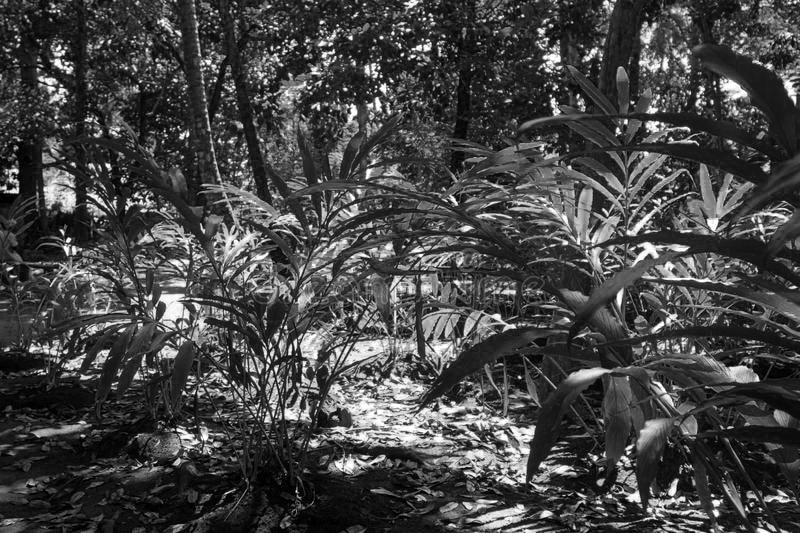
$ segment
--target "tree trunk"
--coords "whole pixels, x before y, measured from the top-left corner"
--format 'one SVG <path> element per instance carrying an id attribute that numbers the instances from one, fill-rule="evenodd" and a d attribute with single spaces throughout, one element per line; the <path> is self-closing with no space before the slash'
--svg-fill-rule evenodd
<path id="1" fill-rule="evenodd" d="M 17 146 L 19 193 L 23 200 L 37 198 L 36 204 L 41 229 L 46 228 L 46 209 L 44 197 L 37 192 L 43 191 L 43 162 L 42 158 L 43 144 L 41 128 L 35 117 L 27 128 Z M 34 28 L 28 28 L 22 37 L 22 41 L 18 49 L 18 55 L 20 67 L 20 81 L 26 101 L 32 112 L 38 106 L 39 94 L 39 84 L 37 62 L 39 51 L 39 43 L 33 32 Z"/>
<path id="2" fill-rule="evenodd" d="M 201 66 L 201 57 L 197 19 L 194 0 L 178 0 L 177 4 L 181 30 L 181 38 L 183 53 L 189 105 L 189 111 L 192 133 L 190 137 L 192 144 L 192 149 L 196 162 L 196 173 L 195 184 L 217 184 L 221 181 L 217 164 L 211 131 L 205 92 L 205 88 Z"/>
<path id="3" fill-rule="evenodd" d="M 226 47 L 235 88 L 237 106 L 239 118 L 243 126 L 244 135 L 257 195 L 261 199 L 271 203 L 272 199 L 268 186 L 268 180 L 266 167 L 255 125 L 247 78 L 247 67 L 243 62 L 237 39 L 233 18 L 228 0 L 219 0 L 219 7 L 222 18 Z"/>
<path id="4" fill-rule="evenodd" d="M 604 47 L 603 60 L 598 82 L 598 89 L 615 103 L 617 98 L 616 83 L 616 74 L 618 67 L 622 66 L 628 72 L 632 72 L 632 61 L 640 36 L 640 31 L 642 23 L 642 16 L 645 0 L 617 0 L 610 17 L 608 31 Z M 637 65 L 635 70 L 639 71 Z"/>
<path id="5" fill-rule="evenodd" d="M 86 77 L 87 69 L 87 12 L 84 0 L 75 0 L 75 6 L 76 26 L 73 44 L 74 66 L 74 94 L 75 102 L 74 113 L 75 135 L 78 139 L 86 135 L 86 120 L 88 109 L 88 94 Z M 75 179 L 75 198 L 76 202 L 74 215 L 75 233 L 78 242 L 87 242 L 89 234 L 90 222 L 87 204 L 87 186 L 85 173 L 87 160 L 85 148 L 81 143 L 75 145 L 76 151 L 76 165 L 79 171 Z"/>
<path id="6" fill-rule="evenodd" d="M 475 18 L 476 4 L 475 0 L 471 0 L 465 8 L 467 11 L 464 24 L 458 40 L 457 50 L 458 66 L 458 83 L 456 95 L 456 118 L 453 133 L 453 138 L 466 140 L 471 118 L 471 86 L 473 71 L 472 63 L 475 50 Z M 454 174 L 462 170 L 465 155 L 463 151 L 457 150 L 452 153 L 450 165 L 450 169 Z"/>

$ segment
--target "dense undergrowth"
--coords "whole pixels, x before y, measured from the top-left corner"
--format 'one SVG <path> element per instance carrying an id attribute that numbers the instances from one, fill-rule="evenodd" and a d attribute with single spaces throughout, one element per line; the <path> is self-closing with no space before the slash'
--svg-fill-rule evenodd
<path id="1" fill-rule="evenodd" d="M 618 102 L 611 102 L 578 72 L 572 72 L 594 114 L 563 106 L 561 115 L 523 123 L 516 142 L 499 151 L 464 143 L 471 167 L 442 194 L 419 190 L 378 157 L 379 148 L 399 127 L 395 117 L 369 137 L 357 133 L 336 163 L 315 158 L 301 137 L 303 178 L 286 179 L 270 171 L 275 200 L 270 205 L 247 191 L 224 185 L 205 189 L 206 206 L 191 206 L 182 173 L 163 169 L 137 146 L 122 140 L 79 139 L 87 148 L 88 164 L 67 169 L 91 185 L 93 209 L 99 219 L 94 246 L 77 247 L 66 235 L 48 244 L 61 250 L 57 271 L 22 281 L 14 237 L 26 231 L 24 207 L 2 221 L 3 290 L 19 320 L 18 347 L 29 351 L 34 339 L 51 346 L 47 379 L 55 384 L 66 361 L 79 360 L 82 371 L 102 365 L 96 393 L 97 415 L 101 417 L 110 391 L 125 392 L 137 376 L 145 383 L 142 401 L 153 419 L 175 424 L 189 415 L 184 405 L 188 382 L 201 386 L 204 367 L 221 373 L 238 400 L 239 463 L 245 480 L 256 482 L 265 471 L 276 484 L 300 491 L 311 436 L 325 416 L 326 395 L 344 371 L 358 336 L 366 331 L 413 342 L 415 364 L 436 378 L 419 405 L 427 406 L 465 378 L 486 368 L 491 383 L 507 402 L 509 374 L 521 375 L 540 414 L 526 469 L 530 480 L 557 440 L 561 422 L 579 396 L 596 381 L 602 385 L 602 404 L 582 424 L 605 438 L 606 483 L 613 483 L 620 458 L 633 453 L 642 506 L 646 506 L 662 455 L 668 446 L 690 466 L 697 495 L 713 522 L 712 491 L 721 491 L 745 528 L 750 526 L 741 491 L 762 494 L 743 465 L 741 441 L 766 448 L 792 491 L 798 486 L 800 395 L 797 367 L 800 276 L 795 242 L 800 232 L 796 203 L 800 114 L 776 77 L 766 69 L 719 46 L 701 46 L 695 51 L 706 67 L 742 85 L 769 124 L 766 136 L 692 114 L 649 113 L 649 91 L 630 107 L 626 72 L 617 73 Z M 553 125 L 567 127 L 586 141 L 572 152 L 554 155 L 536 131 Z M 448 363 L 427 347 L 430 340 L 452 340 L 458 357 Z M 167 286 L 184 301 L 180 315 L 168 314 Z M 126 162 L 122 172 L 110 172 L 109 152 Z M 346 426 L 350 414 L 339 409 L 338 421 Z"/>

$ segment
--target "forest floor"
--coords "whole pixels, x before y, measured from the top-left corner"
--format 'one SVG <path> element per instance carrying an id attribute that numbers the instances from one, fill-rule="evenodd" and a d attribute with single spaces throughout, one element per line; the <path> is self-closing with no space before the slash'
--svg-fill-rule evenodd
<path id="1" fill-rule="evenodd" d="M 237 443 L 227 436 L 223 422 L 235 409 L 222 380 L 207 377 L 205 394 L 215 398 L 219 412 L 199 415 L 209 434 L 195 432 L 194 415 L 186 415 L 185 424 L 162 436 L 165 454 L 144 456 L 132 443 L 138 434 L 154 429 L 142 427 L 142 391 L 134 387 L 122 398 L 115 399 L 99 421 L 94 414 L 94 378 L 65 377 L 55 388 L 44 388 L 40 371 L 3 372 L 0 392 L 0 532 L 57 531 L 149 532 L 154 531 L 433 532 L 667 531 L 672 533 L 712 530 L 691 489 L 677 470 L 660 482 L 664 489 L 656 494 L 647 513 L 641 511 L 630 463 L 625 461 L 615 484 L 605 490 L 597 483 L 603 461 L 602 446 L 577 423 L 567 427 L 563 439 L 530 485 L 523 483 L 529 443 L 535 429 L 536 409 L 525 392 L 510 391 L 508 416 L 502 416 L 496 404 L 481 405 L 472 393 L 457 401 L 445 401 L 415 413 L 425 387 L 401 365 L 379 377 L 373 368 L 365 367 L 342 383 L 340 400 L 352 413 L 353 426 L 322 429 L 314 435 L 305 482 L 305 505 L 292 511 L 293 495 L 263 495 L 256 489 L 244 492 L 235 456 Z M 763 489 L 783 531 L 800 531 L 800 513 L 791 499 L 778 489 Z M 722 531 L 736 530 L 722 497 L 716 496 Z M 752 500 L 746 502 L 753 521 L 766 529 L 766 516 Z M 364 350 L 374 353 L 381 345 L 366 343 Z"/>

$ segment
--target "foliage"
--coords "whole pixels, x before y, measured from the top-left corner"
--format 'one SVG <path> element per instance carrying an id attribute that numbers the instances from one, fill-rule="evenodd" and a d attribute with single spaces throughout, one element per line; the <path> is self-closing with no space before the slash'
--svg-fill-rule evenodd
<path id="1" fill-rule="evenodd" d="M 597 379 L 604 378 L 604 424 L 609 480 L 632 432 L 636 436 L 637 476 L 643 506 L 648 504 L 649 493 L 666 441 L 674 438 L 694 461 L 696 486 L 706 508 L 711 509 L 706 476 L 716 480 L 744 523 L 748 520 L 729 472 L 720 465 L 709 449 L 720 442 L 739 476 L 762 498 L 728 439 L 738 434 L 727 430 L 716 407 L 736 405 L 728 414 L 743 423 L 742 437 L 756 434 L 743 429 L 756 420 L 778 430 L 759 433 L 792 484 L 797 480 L 795 445 L 788 448 L 796 396 L 794 381 L 760 381 L 758 360 L 763 357 L 793 360 L 779 350 L 791 345 L 796 317 L 790 287 L 797 284 L 793 251 L 784 245 L 796 237 L 794 220 L 780 203 L 768 203 L 776 191 L 785 190 L 795 167 L 794 160 L 778 164 L 796 153 L 798 113 L 774 75 L 756 64 L 721 47 L 707 46 L 695 50 L 709 68 L 731 77 L 751 93 L 755 104 L 765 112 L 772 136 L 765 151 L 775 155 L 772 177 L 746 164 L 739 157 L 701 146 L 687 150 L 685 142 L 659 142 L 665 133 L 650 134 L 637 143 L 642 120 L 664 121 L 668 116 L 643 114 L 647 105 L 637 104 L 637 114 L 627 115 L 627 76 L 618 74 L 619 108 L 606 99 L 583 76 L 573 73 L 603 114 L 589 115 L 563 108 L 566 116 L 530 121 L 523 130 L 558 121 L 567 125 L 597 147 L 591 160 L 583 152 L 547 159 L 537 158 L 535 149 L 522 146 L 483 156 L 471 171 L 484 179 L 503 173 L 541 183 L 542 177 L 569 179 L 585 185 L 567 206 L 575 205 L 573 240 L 589 244 L 573 264 L 594 282 L 590 297 L 562 289 L 554 291 L 573 312 L 567 342 L 567 357 L 597 350 L 601 354 L 589 367 L 571 374 L 542 405 L 528 463 L 528 480 L 533 476 L 557 439 L 560 422 L 573 400 Z M 462 353 L 423 399 L 423 405 L 486 362 L 524 347 L 516 345 L 485 353 L 472 350 Z M 686 194 L 667 200 L 656 195 L 659 190 L 668 195 L 682 170 L 663 175 L 664 156 L 699 161 L 697 201 Z M 739 353 L 716 350 L 704 339 L 729 334 L 735 325 L 737 337 L 755 339 L 778 351 L 742 356 L 728 367 L 715 358 Z M 728 125 L 680 114 L 673 122 L 690 123 L 753 148 L 763 146 L 758 140 Z M 686 215 L 671 213 L 676 232 L 648 232 L 648 220 L 681 200 L 688 208 Z M 525 333 L 523 328 L 492 336 L 484 342 L 491 347 L 511 332 Z M 635 310 L 636 321 L 632 328 L 622 319 Z M 714 186 L 716 176 L 706 166 L 722 170 L 717 191 Z M 692 340 L 675 347 L 667 340 L 681 337 Z M 509 241 L 507 229 L 494 243 L 498 246 Z M 603 204 L 593 203 L 593 192 L 603 195 Z M 636 215 L 644 213 L 647 222 L 637 226 Z M 602 238 L 588 239 L 593 225 Z M 613 131 L 621 127 L 624 145 Z M 556 162 L 571 159 L 572 169 Z M 760 345 L 740 347 L 746 354 Z M 521 200 L 502 194 L 504 201 Z M 602 253 L 613 261 L 604 264 Z M 652 269 L 659 275 L 644 277 Z"/>

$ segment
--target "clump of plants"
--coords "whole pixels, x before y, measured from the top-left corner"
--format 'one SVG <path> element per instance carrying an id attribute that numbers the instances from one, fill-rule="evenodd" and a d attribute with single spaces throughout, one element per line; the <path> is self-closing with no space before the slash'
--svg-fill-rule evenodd
<path id="1" fill-rule="evenodd" d="M 109 310 L 65 321 L 60 329 L 89 328 L 93 333 L 83 355 L 82 370 L 88 370 L 106 349 L 96 395 L 97 415 L 113 390 L 118 397 L 128 391 L 137 375 L 143 380 L 144 398 L 152 417 L 174 423 L 182 418 L 186 387 L 204 390 L 205 368 L 222 377 L 236 402 L 237 414 L 226 424 L 237 444 L 237 459 L 247 483 L 267 479 L 295 491 L 300 501 L 306 495 L 302 475 L 311 436 L 318 426 L 334 420 L 342 426 L 352 423 L 346 407 L 326 401 L 330 390 L 347 366 L 358 331 L 326 336 L 342 306 L 338 292 L 344 280 L 359 278 L 367 264 L 358 249 L 364 233 L 376 234 L 382 231 L 360 207 L 359 184 L 364 183 L 372 154 L 397 128 L 395 117 L 369 137 L 359 133 L 348 144 L 335 176 L 328 161 L 315 161 L 304 137 L 299 139 L 304 171 L 302 190 L 270 169 L 269 174 L 276 193 L 271 204 L 244 190 L 228 185 L 207 186 L 203 192 L 205 206 L 193 206 L 182 174 L 163 170 L 134 144 L 103 139 L 82 140 L 92 147 L 89 167 L 80 171 L 90 181 L 94 206 L 102 215 L 97 248 L 83 250 L 85 262 L 102 283 Z M 103 154 L 110 150 L 123 157 L 131 178 L 123 184 L 108 175 Z M 183 310 L 178 316 L 166 311 L 165 284 L 178 285 Z M 348 224 L 355 217 L 361 217 L 358 226 Z M 362 321 L 357 309 L 351 320 Z"/>
<path id="2" fill-rule="evenodd" d="M 427 227 L 429 242 L 446 236 L 449 249 L 473 250 L 506 266 L 502 274 L 524 279 L 542 279 L 538 302 L 530 302 L 532 317 L 463 351 L 439 376 L 420 404 L 426 406 L 465 377 L 500 358 L 520 357 L 535 365 L 549 360 L 572 368 L 542 403 L 528 462 L 526 479 L 531 480 L 559 437 L 560 424 L 574 402 L 593 382 L 602 382 L 601 430 L 605 438 L 607 483 L 614 480 L 618 462 L 631 442 L 635 445 L 636 477 L 642 505 L 646 508 L 664 450 L 669 441 L 690 466 L 700 502 L 717 528 L 711 490 L 719 489 L 742 524 L 751 527 L 739 483 L 753 493 L 775 527 L 758 484 L 744 465 L 736 440 L 762 443 L 793 489 L 798 481 L 798 401 L 795 291 L 799 280 L 793 243 L 800 227 L 790 197 L 796 184 L 800 113 L 773 73 L 724 47 L 704 45 L 694 51 L 706 67 L 742 85 L 769 123 L 768 137 L 760 137 L 731 124 L 689 114 L 647 113 L 650 95 L 646 91 L 631 111 L 627 77 L 621 69 L 617 77 L 618 102 L 613 103 L 577 71 L 570 71 L 598 113 L 588 113 L 563 106 L 560 116 L 529 121 L 520 128 L 525 136 L 543 126 L 563 124 L 586 140 L 586 149 L 557 156 L 545 155 L 541 141 L 521 142 L 498 152 L 471 147 L 473 167 L 450 191 L 458 197 L 431 201 L 425 212 L 439 223 Z M 666 126 L 652 132 L 644 124 L 671 124 L 722 139 L 729 150 L 709 147 Z M 771 159 L 768 168 L 751 162 L 754 152 Z M 679 183 L 692 185 L 688 192 L 675 194 Z M 781 379 L 773 378 L 776 367 L 783 368 Z"/>

